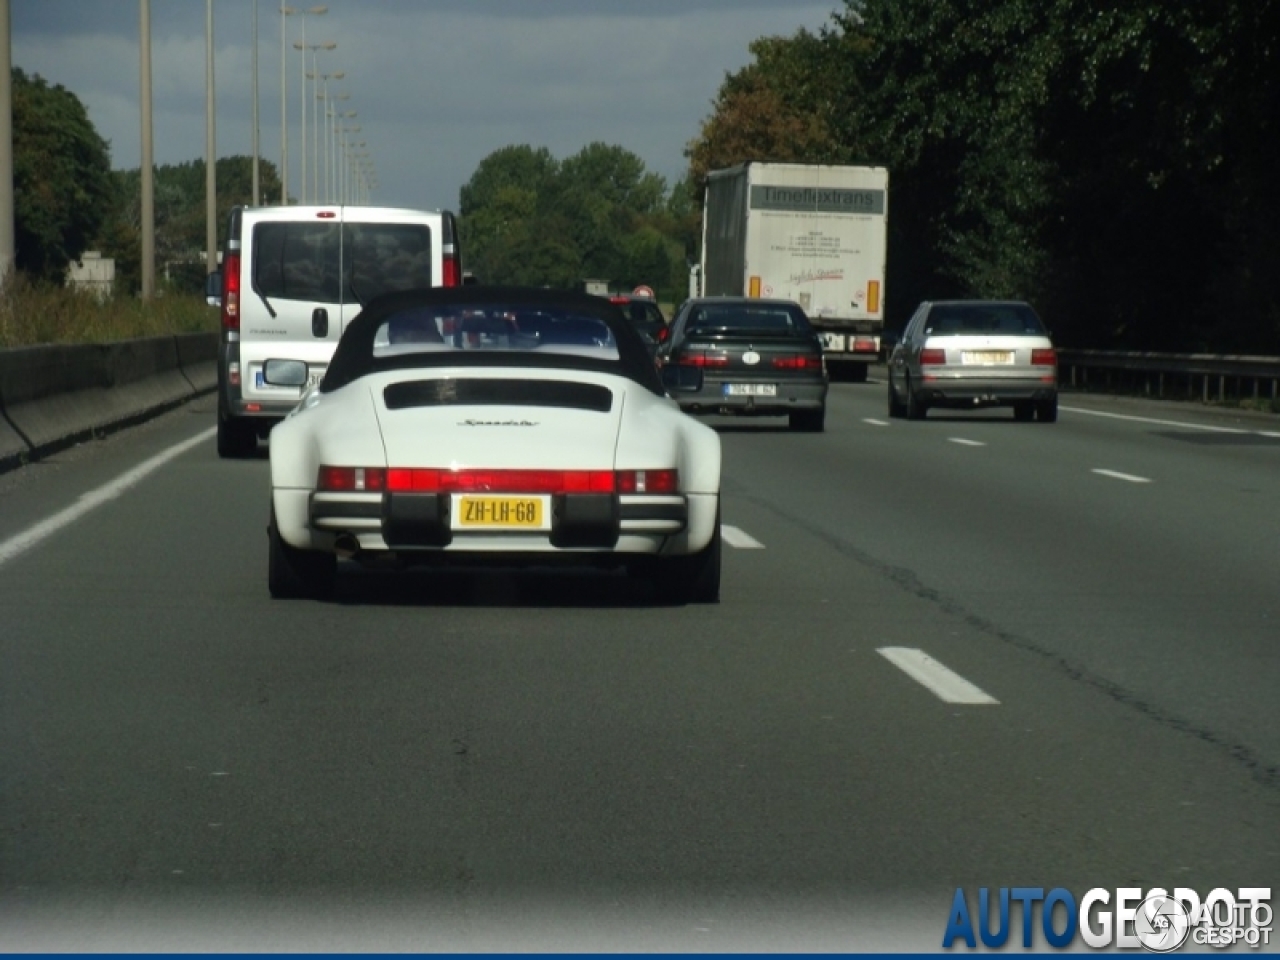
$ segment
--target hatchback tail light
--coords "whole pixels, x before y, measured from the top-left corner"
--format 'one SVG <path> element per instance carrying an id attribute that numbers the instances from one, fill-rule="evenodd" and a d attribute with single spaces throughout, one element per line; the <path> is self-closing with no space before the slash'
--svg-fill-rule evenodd
<path id="1" fill-rule="evenodd" d="M 919 361 L 921 365 L 946 365 L 946 354 L 944 349 L 930 348 L 921 350 L 919 357 Z"/>
<path id="2" fill-rule="evenodd" d="M 1031 364 L 1034 366 L 1056 366 L 1056 351 L 1052 348 L 1048 349 L 1033 349 L 1031 356 Z"/>
<path id="3" fill-rule="evenodd" d="M 238 252 L 226 252 L 223 258 L 222 271 L 223 285 L 221 311 L 221 324 L 224 331 L 240 331 L 240 318 L 239 305 L 241 289 L 240 271 L 241 257 Z"/>

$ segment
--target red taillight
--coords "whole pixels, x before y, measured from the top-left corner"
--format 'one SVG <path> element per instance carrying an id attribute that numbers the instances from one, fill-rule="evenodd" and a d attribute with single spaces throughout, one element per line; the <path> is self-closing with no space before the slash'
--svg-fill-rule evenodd
<path id="1" fill-rule="evenodd" d="M 1033 349 L 1031 356 L 1031 364 L 1034 366 L 1056 366 L 1056 351 L 1052 348 L 1048 349 Z"/>
<path id="2" fill-rule="evenodd" d="M 822 357 L 810 355 L 790 355 L 775 357 L 771 362 L 774 368 L 800 370 L 822 370 Z"/>
<path id="3" fill-rule="evenodd" d="M 729 357 L 725 354 L 713 354 L 702 351 L 690 351 L 679 356 L 675 362 L 679 365 L 701 367 L 718 367 L 729 366 Z"/>
<path id="4" fill-rule="evenodd" d="M 665 326 L 660 328 L 657 335 L 657 339 L 658 343 L 664 343 L 669 339 L 670 332 L 668 327 Z"/>
<path id="5" fill-rule="evenodd" d="M 386 472 L 381 468 L 322 466 L 319 470 L 317 489 L 321 491 L 334 492 L 373 492 L 382 491 L 386 486 Z"/>
<path id="6" fill-rule="evenodd" d="M 387 470 L 386 488 L 393 492 L 459 493 L 491 492 L 541 494 L 578 493 L 612 493 L 616 489 L 613 471 L 503 470 L 472 469 L 468 470 L 454 470 L 431 468 L 392 468 Z"/>
<path id="7" fill-rule="evenodd" d="M 945 349 L 922 349 L 919 356 L 919 361 L 921 365 L 945 365 L 946 361 Z"/>
<path id="8" fill-rule="evenodd" d="M 455 254 L 445 253 L 443 257 L 442 265 L 443 269 L 442 276 L 442 287 L 458 287 L 461 283 L 461 273 L 459 261 Z"/>
<path id="9" fill-rule="evenodd" d="M 617 488 L 619 493 L 676 493 L 678 489 L 678 471 L 674 469 L 663 469 L 661 470 L 626 470 L 617 472 Z"/>
<path id="10" fill-rule="evenodd" d="M 678 493 L 678 471 L 674 469 L 613 471 L 597 470 L 562 471 L 558 470 L 536 470 L 408 468 L 342 467 L 324 465 L 319 468 L 317 490 L 324 492 L 380 492 L 447 493 L 576 494 L 607 493 Z"/>
<path id="11" fill-rule="evenodd" d="M 241 256 L 238 252 L 228 252 L 224 254 L 222 268 L 223 288 L 222 293 L 221 316 L 222 329 L 230 331 L 239 331 L 240 327 L 239 305 L 241 288 L 240 273 Z"/>

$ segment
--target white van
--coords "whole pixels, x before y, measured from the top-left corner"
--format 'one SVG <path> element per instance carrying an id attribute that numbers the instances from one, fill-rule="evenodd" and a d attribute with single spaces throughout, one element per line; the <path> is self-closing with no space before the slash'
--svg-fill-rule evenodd
<path id="1" fill-rule="evenodd" d="M 211 276 L 210 302 L 221 307 L 222 332 L 219 361 L 217 448 L 221 457 L 246 457 L 255 451 L 258 439 L 297 404 L 301 389 L 269 385 L 262 378 L 266 359 L 301 360 L 307 364 L 309 385 L 322 378 L 344 327 L 372 297 L 391 290 L 458 285 L 462 282 L 455 218 L 451 212 L 352 206 L 234 207 L 220 273 Z"/>

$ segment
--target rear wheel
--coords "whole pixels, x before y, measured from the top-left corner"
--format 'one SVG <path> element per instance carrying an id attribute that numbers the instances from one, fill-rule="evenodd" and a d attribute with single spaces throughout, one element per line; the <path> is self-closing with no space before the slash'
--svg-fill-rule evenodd
<path id="1" fill-rule="evenodd" d="M 890 418 L 901 418 L 905 416 L 906 410 L 904 403 L 898 399 L 893 385 L 892 374 L 888 378 L 887 397 L 888 395 L 888 414 Z"/>
<path id="2" fill-rule="evenodd" d="M 1058 400 L 1056 395 L 1049 400 L 1041 401 L 1036 408 L 1036 414 L 1039 421 L 1045 423 L 1055 423 L 1058 417 Z"/>
<path id="3" fill-rule="evenodd" d="M 823 432 L 825 424 L 825 406 L 816 410 L 803 410 L 795 411 L 789 414 L 789 430 L 803 432 Z"/>
<path id="4" fill-rule="evenodd" d="M 696 553 L 678 557 L 658 558 L 653 573 L 654 584 L 657 594 L 663 601 L 677 603 L 700 603 L 713 604 L 719 602 L 721 573 L 721 546 L 720 513 L 717 507 L 713 536 L 706 547 Z"/>
<path id="5" fill-rule="evenodd" d="M 1016 402 L 1013 408 L 1014 418 L 1019 421 L 1031 421 L 1034 417 L 1036 413 L 1036 408 L 1034 404 L 1029 402 Z"/>
<path id="6" fill-rule="evenodd" d="M 252 420 L 219 416 L 217 424 L 217 452 L 221 458 L 242 459 L 250 456 L 257 450 L 257 426 Z"/>
<path id="7" fill-rule="evenodd" d="M 322 599 L 331 595 L 336 577 L 336 556 L 331 553 L 298 549 L 286 543 L 280 535 L 273 509 L 268 529 L 269 545 L 269 588 L 271 596 L 278 599 Z"/>
<path id="8" fill-rule="evenodd" d="M 906 401 L 905 405 L 907 418 L 911 420 L 923 420 L 927 416 L 928 404 L 913 391 L 909 378 L 906 382 Z"/>

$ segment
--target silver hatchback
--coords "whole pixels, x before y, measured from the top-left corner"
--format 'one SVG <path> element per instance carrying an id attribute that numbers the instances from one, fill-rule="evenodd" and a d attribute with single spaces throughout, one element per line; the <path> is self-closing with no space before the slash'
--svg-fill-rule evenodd
<path id="1" fill-rule="evenodd" d="M 1048 332 L 1031 306 L 1021 301 L 926 301 L 919 306 L 888 359 L 888 415 L 922 420 L 931 407 L 970 409 L 992 406 L 1011 406 L 1016 419 L 1052 422 L 1057 420 L 1058 398 L 1056 354 Z"/>

